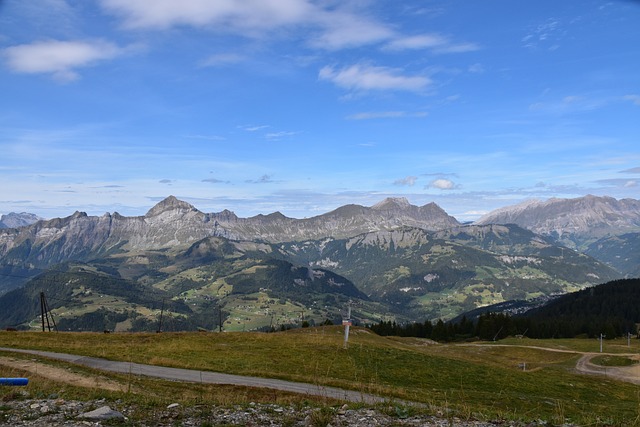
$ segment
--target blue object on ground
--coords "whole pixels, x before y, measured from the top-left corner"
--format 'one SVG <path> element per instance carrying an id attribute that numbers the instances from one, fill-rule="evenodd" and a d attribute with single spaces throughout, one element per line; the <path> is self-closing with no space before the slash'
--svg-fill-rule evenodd
<path id="1" fill-rule="evenodd" d="M 4 385 L 11 386 L 25 386 L 27 385 L 29 380 L 26 378 L 0 378 L 0 386 Z"/>

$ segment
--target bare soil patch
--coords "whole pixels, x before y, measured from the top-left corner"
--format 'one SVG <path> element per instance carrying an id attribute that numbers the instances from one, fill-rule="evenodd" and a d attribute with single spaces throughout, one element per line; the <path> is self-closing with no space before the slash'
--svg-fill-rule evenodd
<path id="1" fill-rule="evenodd" d="M 63 368 L 48 365 L 32 360 L 19 359 L 8 357 L 0 357 L 0 365 L 29 372 L 46 378 L 80 387 L 91 388 L 97 388 L 112 391 L 127 391 L 127 386 L 116 382 L 104 377 L 79 374 Z"/>

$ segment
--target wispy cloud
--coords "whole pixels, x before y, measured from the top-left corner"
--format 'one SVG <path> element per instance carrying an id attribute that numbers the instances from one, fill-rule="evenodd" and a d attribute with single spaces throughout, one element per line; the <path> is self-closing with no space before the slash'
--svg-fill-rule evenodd
<path id="1" fill-rule="evenodd" d="M 245 61 L 246 57 L 237 53 L 220 53 L 218 54 L 214 54 L 209 56 L 200 62 L 200 67 L 219 67 L 231 65 L 240 63 Z"/>
<path id="2" fill-rule="evenodd" d="M 218 135 L 204 135 L 194 134 L 192 135 L 185 135 L 184 138 L 192 139 L 196 139 L 214 141 L 222 141 L 226 140 L 226 138 Z"/>
<path id="3" fill-rule="evenodd" d="M 269 128 L 269 125 L 249 125 L 247 126 L 240 126 L 240 129 L 244 130 L 248 132 L 254 132 L 268 128 Z"/>
<path id="4" fill-rule="evenodd" d="M 346 89 L 359 91 L 378 90 L 393 90 L 420 91 L 425 89 L 432 83 L 430 78 L 423 76 L 411 76 L 403 75 L 403 70 L 395 68 L 367 65 L 369 64 L 356 64 L 340 69 L 329 66 L 324 66 L 319 73 L 319 79 L 330 81 L 338 86 Z"/>
<path id="5" fill-rule="evenodd" d="M 272 175 L 264 174 L 259 178 L 255 180 L 247 180 L 244 182 L 248 183 L 255 184 L 260 184 L 271 183 L 276 182 L 272 179 Z"/>
<path id="6" fill-rule="evenodd" d="M 397 36 L 382 47 L 386 50 L 396 51 L 405 50 L 420 50 L 429 49 L 436 53 L 460 53 L 480 50 L 479 46 L 473 43 L 459 43 L 453 42 L 449 37 L 434 33 L 426 34 L 410 36 Z"/>
<path id="7" fill-rule="evenodd" d="M 407 177 L 396 180 L 393 184 L 397 186 L 414 186 L 418 178 L 415 176 L 407 176 Z"/>
<path id="8" fill-rule="evenodd" d="M 226 181 L 214 178 L 206 178 L 208 179 L 203 179 L 202 182 L 207 183 L 214 183 L 212 184 L 219 183 L 231 183 L 228 181 Z"/>
<path id="9" fill-rule="evenodd" d="M 177 2 L 173 0 L 99 0 L 104 10 L 121 18 L 126 29 L 164 30 L 179 26 L 189 26 L 236 34 L 244 37 L 263 38 L 270 34 L 277 36 L 282 28 L 300 30 L 297 36 L 300 41 L 314 48 L 324 50 L 338 50 L 382 43 L 385 50 L 406 50 L 429 49 L 437 53 L 453 53 L 474 51 L 480 48 L 474 43 L 452 41 L 449 37 L 434 33 L 407 36 L 397 32 L 395 28 L 367 13 L 364 5 L 357 2 L 320 2 L 309 0 L 266 0 L 220 1 L 184 0 Z M 215 55 L 203 61 L 203 65 L 217 66 L 240 60 L 237 56 Z"/>
<path id="10" fill-rule="evenodd" d="M 538 112 L 554 114 L 563 114 L 596 110 L 605 106 L 611 101 L 608 99 L 603 99 L 595 98 L 583 95 L 568 95 L 560 99 L 544 102 L 537 102 L 530 105 L 529 109 L 534 112 Z"/>
<path id="11" fill-rule="evenodd" d="M 75 80 L 80 76 L 76 69 L 91 66 L 97 62 L 112 59 L 122 54 L 125 50 L 111 43 L 99 40 L 89 41 L 70 41 L 48 40 L 9 47 L 3 51 L 8 67 L 16 73 L 41 74 L 51 74 L 56 81 L 67 82 Z"/>
<path id="12" fill-rule="evenodd" d="M 107 11 L 120 17 L 123 21 L 125 28 L 138 29 L 163 30 L 178 26 L 190 26 L 237 34 L 246 37 L 262 38 L 270 32 L 275 34 L 279 28 L 296 28 L 305 30 L 301 38 L 314 47 L 329 50 L 360 46 L 385 40 L 393 36 L 393 31 L 383 23 L 352 11 L 346 6 L 319 3 L 308 0 L 260 0 L 226 1 L 183 0 L 179 2 L 172 0 L 101 0 L 102 7 Z"/>
<path id="13" fill-rule="evenodd" d="M 230 30 L 238 31 L 254 29 L 269 29 L 285 25 L 307 21 L 313 14 L 315 7 L 306 0 L 246 0 L 241 2 L 231 1 L 219 1 L 213 2 L 198 0 L 183 0 L 179 2 L 172 0 L 100 0 L 104 9 L 121 17 L 124 21 L 125 27 L 132 29 L 157 29 L 161 30 L 181 25 L 186 25 L 198 27 L 211 27 L 216 26 Z"/>
<path id="14" fill-rule="evenodd" d="M 545 21 L 530 28 L 527 34 L 522 39 L 524 46 L 531 49 L 544 48 L 548 50 L 557 50 L 560 46 L 560 41 L 565 35 L 566 31 L 562 26 L 560 20 L 555 18 L 550 18 Z"/>
<path id="15" fill-rule="evenodd" d="M 322 10 L 317 12 L 317 22 L 321 25 L 322 29 L 321 35 L 312 40 L 311 45 L 314 47 L 329 50 L 335 50 L 349 48 L 377 43 L 388 39 L 394 36 L 394 32 L 388 27 L 382 23 L 374 20 L 368 19 L 349 11 L 341 10 Z"/>
<path id="16" fill-rule="evenodd" d="M 365 120 L 376 119 L 399 118 L 411 118 L 424 117 L 429 114 L 426 112 L 417 112 L 411 113 L 403 111 L 382 111 L 380 112 L 363 112 L 350 115 L 346 117 L 349 120 Z"/>
<path id="17" fill-rule="evenodd" d="M 628 169 L 621 171 L 619 172 L 621 173 L 627 173 L 636 174 L 640 174 L 640 167 L 635 167 L 633 168 Z"/>
<path id="18" fill-rule="evenodd" d="M 627 95 L 622 98 L 628 101 L 630 101 L 636 105 L 640 106 L 640 95 Z"/>
<path id="19" fill-rule="evenodd" d="M 485 70 L 483 65 L 479 63 L 475 63 L 468 67 L 468 71 L 471 73 L 478 74 L 483 73 Z"/>
<path id="20" fill-rule="evenodd" d="M 594 181 L 599 184 L 613 187 L 624 188 L 634 188 L 638 186 L 638 181 L 633 179 L 630 180 L 626 179 L 605 179 L 601 180 Z"/>
<path id="21" fill-rule="evenodd" d="M 280 132 L 276 132 L 266 133 L 265 137 L 270 140 L 276 140 L 293 136 L 297 134 L 299 132 L 287 131 L 278 131 Z"/>

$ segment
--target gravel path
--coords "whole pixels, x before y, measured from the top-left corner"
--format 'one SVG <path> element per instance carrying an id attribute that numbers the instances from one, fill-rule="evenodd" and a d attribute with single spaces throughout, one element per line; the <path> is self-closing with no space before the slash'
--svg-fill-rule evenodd
<path id="1" fill-rule="evenodd" d="M 126 362 L 111 361 L 106 359 L 43 351 L 16 349 L 0 347 L 0 351 L 9 351 L 19 353 L 36 355 L 81 365 L 105 371 L 146 376 L 170 380 L 200 383 L 221 384 L 277 389 L 278 390 L 355 402 L 370 404 L 380 403 L 387 400 L 379 396 L 355 391 L 304 383 L 300 383 L 273 379 L 227 374 L 213 372 L 174 368 Z"/>

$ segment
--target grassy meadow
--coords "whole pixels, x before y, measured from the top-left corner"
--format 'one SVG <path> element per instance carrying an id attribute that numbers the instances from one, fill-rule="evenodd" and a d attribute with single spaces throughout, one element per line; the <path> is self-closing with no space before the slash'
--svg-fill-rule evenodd
<path id="1" fill-rule="evenodd" d="M 81 333 L 0 332 L 0 346 L 64 352 L 133 362 L 274 378 L 333 386 L 381 395 L 393 401 L 405 400 L 418 403 L 415 410 L 486 420 L 546 420 L 553 424 L 640 426 L 640 386 L 601 377 L 576 374 L 573 369 L 582 352 L 599 352 L 599 342 L 595 340 L 546 340 L 508 339 L 496 343 L 460 344 L 433 344 L 425 340 L 410 338 L 380 337 L 363 328 L 353 328 L 347 350 L 343 345 L 343 328 L 334 326 L 301 329 L 275 333 L 164 333 L 160 334 L 126 333 L 107 334 Z M 128 385 L 129 397 L 139 399 L 135 390 L 152 390 L 159 401 L 176 397 L 176 390 L 180 390 L 187 401 L 209 398 L 229 404 L 278 399 L 293 402 L 310 397 L 227 386 L 228 392 L 216 398 L 216 391 L 225 387 L 200 385 L 193 390 L 164 381 L 108 375 Z M 632 340 L 629 348 L 626 340 L 604 342 L 605 352 L 620 354 L 639 354 L 639 340 Z M 31 357 L 11 353 L 11 357 Z"/>

